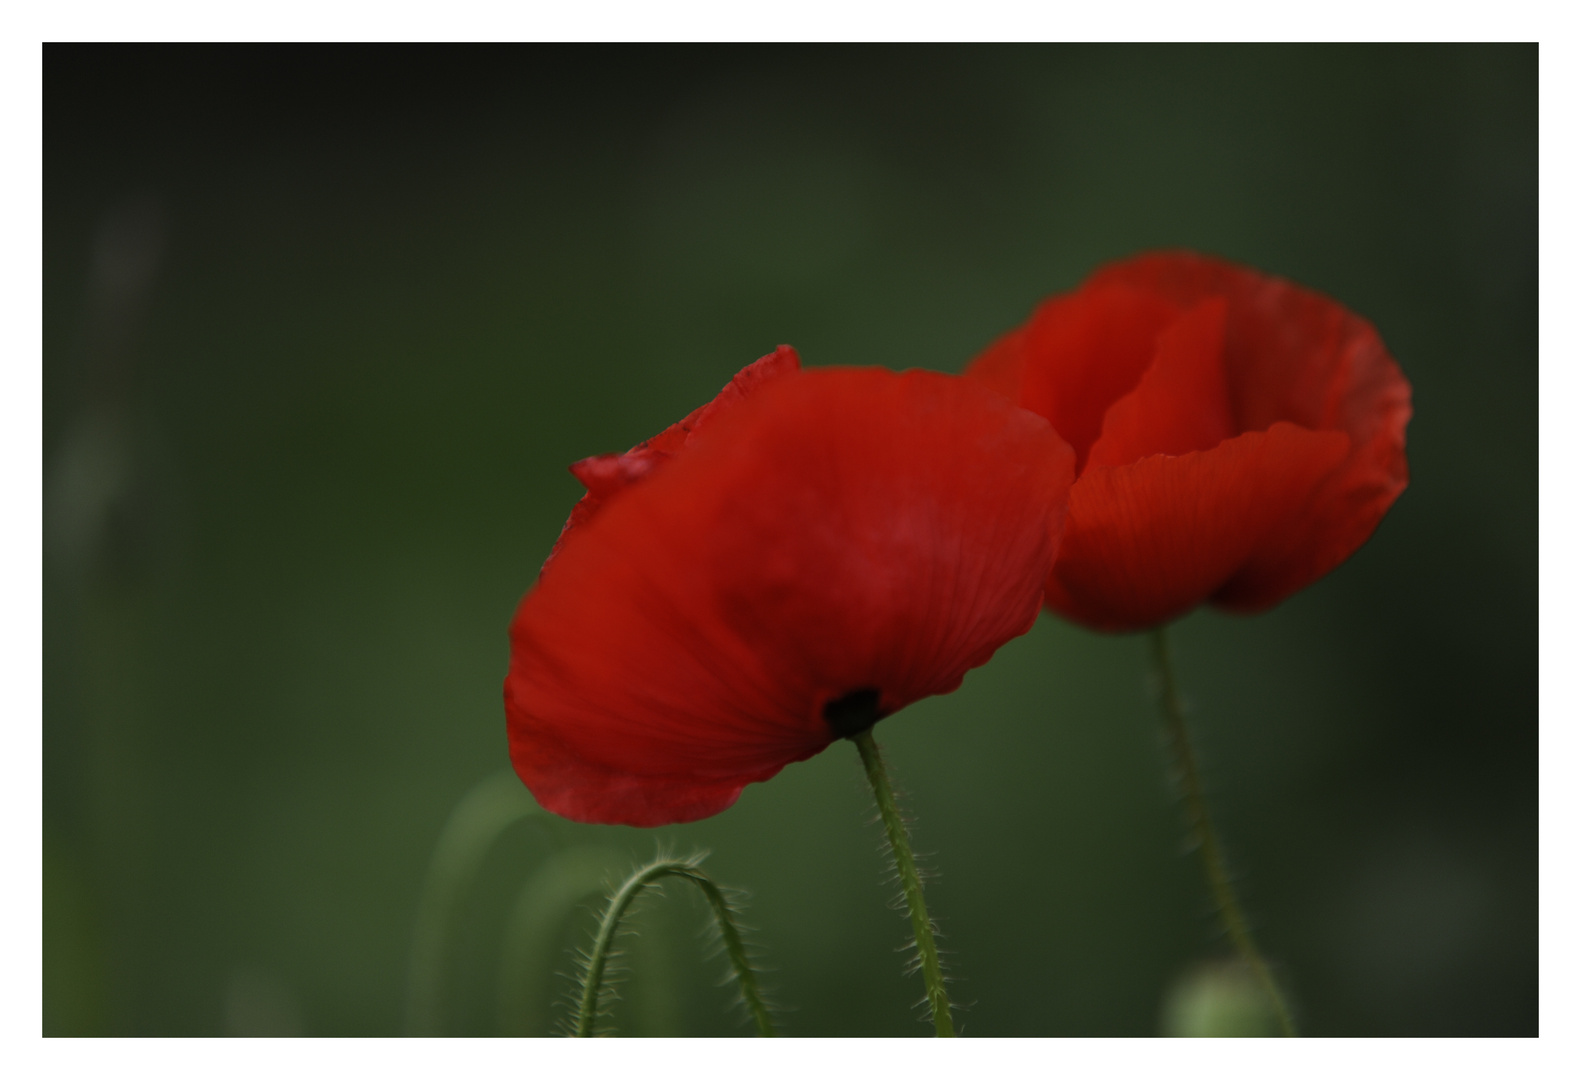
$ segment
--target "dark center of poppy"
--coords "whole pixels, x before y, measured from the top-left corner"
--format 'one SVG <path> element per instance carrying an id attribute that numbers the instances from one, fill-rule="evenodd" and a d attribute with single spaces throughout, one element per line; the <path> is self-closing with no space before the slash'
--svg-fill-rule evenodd
<path id="1" fill-rule="evenodd" d="M 863 688 L 826 702 L 822 714 L 837 738 L 850 738 L 862 733 L 870 728 L 887 714 L 879 708 L 880 691 L 875 688 Z"/>

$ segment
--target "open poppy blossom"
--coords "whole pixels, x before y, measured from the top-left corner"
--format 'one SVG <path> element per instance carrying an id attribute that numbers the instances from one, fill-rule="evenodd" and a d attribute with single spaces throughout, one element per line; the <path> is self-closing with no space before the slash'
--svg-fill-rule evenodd
<path id="1" fill-rule="evenodd" d="M 801 371 L 794 350 L 784 347 L 743 370 L 713 402 L 624 455 L 593 458 L 572 467 L 588 488 L 511 625 L 512 655 L 505 696 L 512 762 L 543 807 L 578 821 L 651 826 L 704 818 L 731 806 L 742 789 L 925 696 L 949 692 L 1006 641 L 1029 630 L 1039 610 L 1073 472 L 1073 454 L 1047 422 L 964 378 L 930 372 L 840 368 Z"/>
<path id="2" fill-rule="evenodd" d="M 1102 268 L 1075 292 L 1045 301 L 1026 324 L 997 341 L 966 372 L 1050 421 L 1075 450 L 1077 461 L 1064 537 L 1046 587 L 1049 608 L 1095 629 L 1118 631 L 1155 627 L 1207 601 L 1241 613 L 1267 609 L 1332 570 L 1366 540 L 1408 481 L 1403 436 L 1411 414 L 1410 387 L 1370 323 L 1315 292 L 1240 266 L 1187 252 L 1144 255 Z"/>

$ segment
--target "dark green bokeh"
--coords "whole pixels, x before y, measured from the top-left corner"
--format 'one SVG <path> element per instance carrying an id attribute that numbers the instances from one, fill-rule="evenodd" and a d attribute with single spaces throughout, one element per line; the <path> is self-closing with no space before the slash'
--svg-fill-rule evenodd
<path id="1" fill-rule="evenodd" d="M 1197 613 L 1173 631 L 1218 813 L 1249 906 L 1312 1035 L 1537 1033 L 1536 47 L 110 50 L 45 49 L 45 1032 L 397 1034 L 419 885 L 446 814 L 472 784 L 504 767 L 505 627 L 579 491 L 566 463 L 635 443 L 709 398 L 741 365 L 787 341 L 810 363 L 960 369 L 978 349 L 1103 261 L 1170 245 L 1221 253 L 1323 290 L 1374 321 L 1415 387 L 1410 486 L 1370 543 L 1326 580 L 1256 620 Z M 1046 617 L 950 697 L 923 702 L 878 727 L 939 879 L 930 886 L 968 1036 L 1157 1033 L 1173 985 L 1225 954 L 1169 788 L 1140 638 L 1095 636 Z M 710 873 L 745 889 L 789 1034 L 928 1034 L 894 949 L 904 942 L 854 748 L 839 743 L 704 822 L 652 832 L 565 824 L 555 835 L 630 851 L 711 849 Z M 696 948 L 704 911 L 676 891 L 649 904 L 621 1023 L 631 1033 L 746 1034 Z M 494 851 L 465 910 L 447 1005 L 455 1033 L 497 1032 L 494 960 L 511 898 L 546 848 L 524 825 Z"/>

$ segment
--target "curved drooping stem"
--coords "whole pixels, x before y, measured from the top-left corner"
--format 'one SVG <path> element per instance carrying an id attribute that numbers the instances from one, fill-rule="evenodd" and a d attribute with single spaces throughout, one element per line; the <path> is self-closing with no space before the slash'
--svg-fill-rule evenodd
<path id="1" fill-rule="evenodd" d="M 907 830 L 898 808 L 880 752 L 869 728 L 849 737 L 857 747 L 874 794 L 893 856 L 911 921 L 928 1003 L 938 1037 L 954 1037 L 955 1033 L 935 938 L 935 928 L 928 915 L 923 896 L 921 880 L 910 846 Z"/>
<path id="2" fill-rule="evenodd" d="M 704 856 L 699 855 L 686 859 L 657 859 L 634 872 L 612 896 L 603 916 L 591 951 L 586 958 L 578 1009 L 572 1032 L 575 1037 L 591 1037 L 601 1010 L 604 978 L 615 938 L 621 921 L 633 901 L 646 889 L 667 877 L 681 878 L 698 886 L 710 905 L 740 992 L 761 1036 L 771 1037 L 776 1034 L 736 921 L 734 908 L 717 884 L 697 866 Z"/>
<path id="3" fill-rule="evenodd" d="M 1165 628 L 1159 627 L 1149 634 L 1153 661 L 1158 676 L 1161 706 L 1195 841 L 1213 897 L 1218 916 L 1232 942 L 1270 999 L 1284 1036 L 1297 1035 L 1290 1009 L 1269 968 L 1254 942 L 1248 922 L 1232 887 L 1219 841 L 1208 812 L 1199 769 L 1184 716 L 1184 711 L 1173 669 Z"/>

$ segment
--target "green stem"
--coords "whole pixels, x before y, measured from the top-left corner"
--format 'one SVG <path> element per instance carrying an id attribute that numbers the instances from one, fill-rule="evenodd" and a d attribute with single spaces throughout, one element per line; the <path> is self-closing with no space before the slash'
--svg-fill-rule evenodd
<path id="1" fill-rule="evenodd" d="M 600 998 L 605 974 L 613 943 L 621 921 L 630 905 L 642 891 L 666 877 L 675 877 L 690 881 L 700 888 L 712 909 L 741 993 L 761 1036 L 770 1038 L 776 1034 L 759 988 L 729 901 L 714 881 L 697 867 L 701 856 L 686 860 L 658 859 L 633 873 L 612 897 L 601 922 L 585 971 L 578 1013 L 573 1032 L 574 1037 L 591 1037 L 600 1011 Z"/>
<path id="2" fill-rule="evenodd" d="M 1255 944 L 1247 920 L 1232 887 L 1219 842 L 1208 812 L 1198 765 L 1184 716 L 1184 710 L 1173 668 L 1165 628 L 1159 627 L 1150 634 L 1152 656 L 1159 680 L 1161 704 L 1194 836 L 1220 920 L 1239 953 L 1269 997 L 1284 1035 L 1293 1037 L 1297 1034 L 1290 1009 L 1267 964 Z"/>
<path id="3" fill-rule="evenodd" d="M 931 1011 L 937 1037 L 952 1037 L 956 1036 L 935 939 L 935 929 L 928 915 L 922 892 L 922 886 L 905 825 L 900 815 L 882 758 L 869 728 L 849 737 L 856 745 L 873 791 L 895 861 L 912 926 L 926 990 L 926 999 Z"/>

